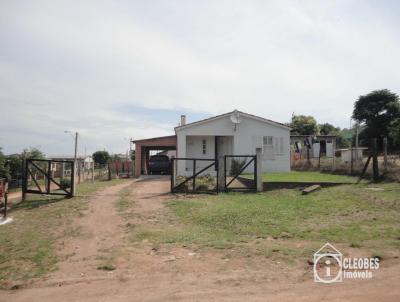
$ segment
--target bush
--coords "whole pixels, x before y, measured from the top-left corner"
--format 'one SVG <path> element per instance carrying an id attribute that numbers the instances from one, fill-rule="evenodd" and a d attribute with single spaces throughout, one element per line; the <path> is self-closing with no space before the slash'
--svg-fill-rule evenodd
<path id="1" fill-rule="evenodd" d="M 239 174 L 241 170 L 244 166 L 246 164 L 246 160 L 241 160 L 243 161 L 232 159 L 231 163 L 230 172 L 229 172 L 231 176 Z"/>
<path id="2" fill-rule="evenodd" d="M 66 189 L 70 188 L 71 186 L 71 180 L 69 179 L 61 179 L 60 183 L 61 187 L 61 188 Z"/>

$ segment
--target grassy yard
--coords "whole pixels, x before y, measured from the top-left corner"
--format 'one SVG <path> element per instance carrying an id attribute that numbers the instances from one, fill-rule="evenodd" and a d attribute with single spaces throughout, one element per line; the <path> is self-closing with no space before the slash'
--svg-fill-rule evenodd
<path id="1" fill-rule="evenodd" d="M 184 226 L 155 230 L 135 230 L 134 238 L 141 240 L 146 238 L 159 243 L 191 245 L 223 249 L 230 248 L 250 254 L 282 259 L 289 261 L 296 259 L 306 259 L 326 241 L 355 248 L 362 248 L 371 253 L 381 255 L 393 252 L 399 254 L 400 244 L 400 184 L 360 184 L 358 185 L 344 185 L 320 190 L 309 195 L 301 195 L 300 190 L 279 190 L 257 194 L 235 193 L 222 194 L 215 196 L 200 196 L 188 199 L 184 198 L 168 202 L 171 214 L 169 223 Z"/>
<path id="2" fill-rule="evenodd" d="M 295 171 L 284 173 L 264 173 L 262 177 L 264 182 L 325 182 L 348 183 L 355 183 L 358 179 L 355 177 L 349 176 L 324 173 L 313 171 L 307 171 L 303 172 Z"/>
<path id="3" fill-rule="evenodd" d="M 44 197 L 40 195 L 30 195 L 27 201 L 22 203 L 16 204 L 8 214 L 15 220 L 11 223 L 6 225 L 0 226 L 0 287 L 7 287 L 11 281 L 21 281 L 40 276 L 56 268 L 57 258 L 54 245 L 57 239 L 65 238 L 78 235 L 80 231 L 77 227 L 70 223 L 76 215 L 82 215 L 82 211 L 86 208 L 87 203 L 83 202 L 89 197 L 84 197 L 107 186 L 123 181 L 124 180 L 114 180 L 109 182 L 105 181 L 92 183 L 83 183 L 78 186 L 78 193 L 81 197 L 77 197 L 69 199 Z"/>

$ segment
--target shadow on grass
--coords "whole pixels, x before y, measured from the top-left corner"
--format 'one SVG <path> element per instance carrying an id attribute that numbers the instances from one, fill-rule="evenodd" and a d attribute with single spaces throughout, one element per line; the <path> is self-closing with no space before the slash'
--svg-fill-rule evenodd
<path id="1" fill-rule="evenodd" d="M 49 198 L 43 197 L 41 199 L 37 199 L 22 201 L 17 203 L 12 206 L 11 211 L 21 209 L 34 209 L 43 206 L 59 202 L 70 199 L 71 198 L 61 197 L 53 197 Z"/>

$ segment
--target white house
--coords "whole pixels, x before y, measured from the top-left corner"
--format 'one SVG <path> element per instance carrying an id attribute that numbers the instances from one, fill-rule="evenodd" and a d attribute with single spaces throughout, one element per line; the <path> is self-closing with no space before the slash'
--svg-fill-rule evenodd
<path id="1" fill-rule="evenodd" d="M 285 172 L 290 171 L 290 128 L 286 125 L 257 116 L 234 110 L 235 111 L 213 117 L 195 122 L 186 124 L 186 117 L 182 116 L 180 126 L 176 127 L 175 130 L 177 141 L 177 158 L 198 158 L 213 159 L 225 155 L 256 155 L 256 148 L 262 148 L 262 168 L 263 172 L 271 171 L 278 172 Z M 178 175 L 189 174 L 192 170 L 192 162 L 188 161 L 178 161 L 177 168 Z M 207 162 L 198 162 L 197 168 L 207 165 Z"/>

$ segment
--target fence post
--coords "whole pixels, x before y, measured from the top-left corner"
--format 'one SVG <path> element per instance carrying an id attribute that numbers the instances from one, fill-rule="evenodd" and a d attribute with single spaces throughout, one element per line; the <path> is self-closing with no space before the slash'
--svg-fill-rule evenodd
<path id="1" fill-rule="evenodd" d="M 261 159 L 262 149 L 260 148 L 256 148 L 256 156 L 255 160 L 256 170 L 255 168 L 256 173 L 255 178 L 256 176 L 256 186 L 257 192 L 259 192 L 263 191 L 262 172 L 262 157 Z"/>
<path id="2" fill-rule="evenodd" d="M 387 152 L 388 142 L 387 137 L 384 137 L 383 139 L 383 143 L 384 159 L 384 170 L 385 174 L 387 172 L 388 164 Z"/>
<path id="3" fill-rule="evenodd" d="M 78 172 L 77 170 L 78 174 L 78 182 L 80 185 L 81 181 L 81 160 L 78 160 L 77 162 L 77 166 Z"/>
<path id="4" fill-rule="evenodd" d="M 171 193 L 173 193 L 175 184 L 175 175 L 174 162 L 175 158 L 172 158 L 171 161 Z"/>
<path id="5" fill-rule="evenodd" d="M 193 192 L 195 192 L 195 180 L 196 176 L 195 178 L 196 170 L 196 159 L 194 159 L 193 162 Z"/>
<path id="6" fill-rule="evenodd" d="M 75 164 L 75 160 L 72 164 L 71 162 L 71 189 L 70 193 L 71 197 L 74 197 L 76 194 L 76 186 L 75 177 L 76 177 L 75 173 L 75 169 L 76 165 Z"/>
<path id="7" fill-rule="evenodd" d="M 377 139 L 375 138 L 373 139 L 372 140 L 372 146 L 373 164 L 373 178 L 374 182 L 377 182 L 379 179 L 379 171 L 377 155 Z"/>
<path id="8" fill-rule="evenodd" d="M 222 156 L 218 156 L 218 161 L 217 159 L 218 168 L 217 166 L 218 171 L 217 176 L 218 174 L 217 184 L 218 188 L 218 192 L 224 192 L 225 190 L 225 171 L 226 173 L 224 162 L 224 157 Z"/>
<path id="9" fill-rule="evenodd" d="M 23 171 L 23 175 L 22 192 L 22 201 L 25 201 L 26 199 L 27 184 L 28 172 L 28 161 L 25 157 L 23 165 L 24 166 Z"/>
<path id="10" fill-rule="evenodd" d="M 51 166 L 52 162 L 50 161 L 48 161 L 47 174 L 47 193 L 50 193 L 51 189 Z M 46 180 L 46 177 L 45 178 Z"/>
<path id="11" fill-rule="evenodd" d="M 3 189 L 4 199 L 4 214 L 3 218 L 6 220 L 7 219 L 7 215 L 8 199 L 8 180 L 5 180 L 4 187 L 3 186 L 4 191 Z"/>
<path id="12" fill-rule="evenodd" d="M 336 155 L 336 138 L 332 140 L 333 144 L 332 148 L 333 150 L 332 165 L 332 172 L 335 171 L 336 167 L 336 160 L 335 162 L 336 158 L 335 159 Z"/>
<path id="13" fill-rule="evenodd" d="M 227 191 L 228 191 L 226 179 L 227 173 L 227 156 L 223 156 L 224 158 L 224 168 L 223 166 L 224 171 L 223 176 L 224 174 L 224 190 Z"/>
<path id="14" fill-rule="evenodd" d="M 94 181 L 94 163 L 92 160 L 91 167 L 91 179 L 93 183 Z"/>

